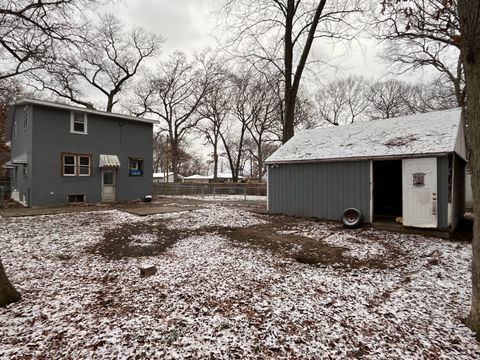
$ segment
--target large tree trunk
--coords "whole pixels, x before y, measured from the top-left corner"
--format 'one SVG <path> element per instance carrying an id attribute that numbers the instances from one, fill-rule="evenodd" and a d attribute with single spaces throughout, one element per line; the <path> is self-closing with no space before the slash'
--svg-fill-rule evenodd
<path id="1" fill-rule="evenodd" d="M 263 154 L 261 144 L 262 146 L 262 142 L 260 139 L 259 144 L 257 149 L 258 161 L 258 179 L 259 183 L 261 183 L 263 179 L 262 177 L 263 173 Z"/>
<path id="2" fill-rule="evenodd" d="M 0 258 L 0 308 L 8 305 L 11 303 L 19 301 L 21 297 L 17 290 L 13 286 L 8 279 L 3 267 L 3 265 Z"/>
<path id="3" fill-rule="evenodd" d="M 474 225 L 472 247 L 473 251 L 472 260 L 472 300 L 469 318 L 469 323 L 473 330 L 480 332 L 480 1 L 476 0 L 459 0 L 458 5 L 461 33 L 461 44 L 462 58 L 465 72 L 466 90 L 466 108 L 464 112 L 465 116 L 467 133 L 468 157 L 472 171 L 472 187 L 474 207 Z"/>
<path id="4" fill-rule="evenodd" d="M 295 111 L 296 97 L 293 92 L 291 88 L 286 90 L 285 99 L 285 111 L 284 122 L 285 120 L 283 132 L 282 143 L 286 143 L 288 140 L 294 136 L 294 125 Z"/>
<path id="5" fill-rule="evenodd" d="M 218 177 L 218 164 L 219 160 L 218 153 L 218 135 L 216 134 L 214 134 L 214 142 L 213 146 L 214 150 L 213 155 L 214 166 L 213 177 L 213 181 L 216 182 Z"/>
<path id="6" fill-rule="evenodd" d="M 178 179 L 178 162 L 179 148 L 178 143 L 174 138 L 171 142 L 171 164 L 173 175 L 173 182 L 176 183 Z"/>

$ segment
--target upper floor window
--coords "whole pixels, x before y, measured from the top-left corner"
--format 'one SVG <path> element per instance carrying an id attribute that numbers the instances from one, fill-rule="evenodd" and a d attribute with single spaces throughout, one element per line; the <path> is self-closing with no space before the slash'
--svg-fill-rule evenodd
<path id="1" fill-rule="evenodd" d="M 82 134 L 87 134 L 87 121 L 88 123 L 87 114 L 85 113 L 73 111 L 71 113 L 71 118 L 70 129 L 71 133 Z"/>
<path id="2" fill-rule="evenodd" d="M 143 159 L 141 159 L 129 158 L 129 175 L 132 176 L 143 176 Z"/>
<path id="3" fill-rule="evenodd" d="M 92 170 L 91 172 L 92 165 L 91 159 L 91 155 L 81 154 L 62 154 L 62 176 L 91 176 Z"/>

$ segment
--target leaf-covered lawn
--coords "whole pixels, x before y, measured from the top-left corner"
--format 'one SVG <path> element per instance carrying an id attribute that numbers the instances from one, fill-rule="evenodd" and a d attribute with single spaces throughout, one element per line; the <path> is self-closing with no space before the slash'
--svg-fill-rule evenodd
<path id="1" fill-rule="evenodd" d="M 461 322 L 469 308 L 471 245 L 412 235 L 387 233 L 369 229 L 346 231 L 333 224 L 254 214 L 240 209 L 207 203 L 205 210 L 139 217 L 115 210 L 58 215 L 0 219 L 0 255 L 11 280 L 23 294 L 23 301 L 0 310 L 0 358 L 97 358 L 108 359 L 131 358 L 333 358 L 399 359 L 412 358 L 479 359 L 480 347 L 473 335 Z M 147 263 L 157 266 L 157 274 L 141 279 L 138 266 Z M 300 260 L 309 258 L 308 264 Z"/>

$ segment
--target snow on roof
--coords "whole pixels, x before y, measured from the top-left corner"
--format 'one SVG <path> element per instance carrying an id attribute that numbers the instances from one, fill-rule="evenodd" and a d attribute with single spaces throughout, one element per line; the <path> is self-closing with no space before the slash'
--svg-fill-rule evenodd
<path id="1" fill-rule="evenodd" d="M 350 125 L 306 130 L 299 133 L 282 146 L 271 156 L 267 159 L 266 163 L 289 162 L 298 162 L 322 160 L 337 160 L 379 157 L 437 154 L 456 152 L 465 159 L 463 147 L 463 128 L 460 121 L 461 109 L 447 110 L 358 123 Z"/>
<path id="2" fill-rule="evenodd" d="M 210 180 L 214 178 L 214 176 L 212 175 L 200 175 L 196 174 L 188 177 L 183 178 L 186 180 L 196 180 L 194 179 Z M 218 173 L 217 176 L 218 179 L 230 179 L 232 178 L 232 174 L 230 173 Z M 244 179 L 245 177 L 238 175 L 238 179 Z"/>
<path id="3" fill-rule="evenodd" d="M 207 176 L 196 174 L 183 178 L 186 180 L 201 179 L 210 179 L 214 177 Z"/>
<path id="4" fill-rule="evenodd" d="M 163 178 L 168 176 L 173 178 L 174 173 L 172 172 L 155 172 L 157 173 L 153 173 L 153 178 Z M 180 174 L 177 174 L 178 179 L 179 178 L 183 178 L 184 177 Z"/>

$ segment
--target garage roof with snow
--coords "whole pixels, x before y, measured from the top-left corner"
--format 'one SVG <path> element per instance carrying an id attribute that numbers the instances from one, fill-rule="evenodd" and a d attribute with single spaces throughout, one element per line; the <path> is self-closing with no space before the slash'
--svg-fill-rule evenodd
<path id="1" fill-rule="evenodd" d="M 440 111 L 365 122 L 342 126 L 305 130 L 297 134 L 267 159 L 266 164 L 279 163 L 344 160 L 417 156 L 426 155 L 437 155 L 455 152 L 465 160 L 465 146 L 463 126 L 461 124 L 461 109 L 455 109 L 449 110 Z"/>

